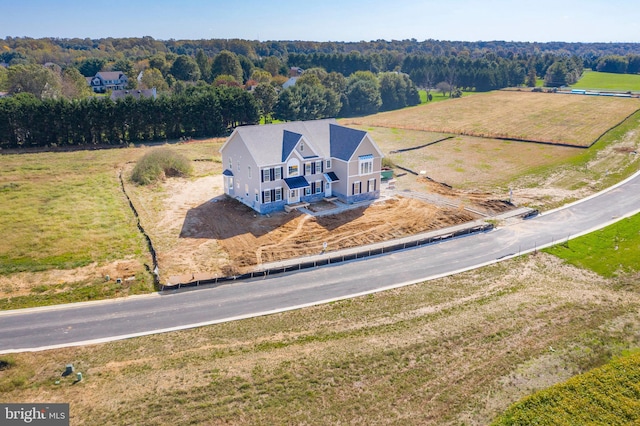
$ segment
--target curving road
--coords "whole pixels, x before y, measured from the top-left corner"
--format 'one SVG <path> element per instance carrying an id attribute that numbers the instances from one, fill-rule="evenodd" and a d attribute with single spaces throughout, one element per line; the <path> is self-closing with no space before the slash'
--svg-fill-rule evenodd
<path id="1" fill-rule="evenodd" d="M 446 241 L 436 244 L 309 270 L 217 286 L 212 286 L 113 300 L 0 312 L 0 353 L 31 351 L 109 341 L 212 324 L 299 308 L 411 284 L 479 267 L 522 254 L 596 230 L 623 218 L 640 212 L 640 172 L 610 189 L 579 202 L 534 218 L 488 232 Z"/>

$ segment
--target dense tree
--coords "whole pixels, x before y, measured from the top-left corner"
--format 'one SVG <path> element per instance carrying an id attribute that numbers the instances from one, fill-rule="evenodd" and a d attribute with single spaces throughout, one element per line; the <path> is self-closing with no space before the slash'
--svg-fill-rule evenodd
<path id="1" fill-rule="evenodd" d="M 347 85 L 347 80 L 342 74 L 335 72 L 328 73 L 321 81 L 324 87 L 330 89 L 339 94 L 345 93 Z"/>
<path id="2" fill-rule="evenodd" d="M 273 76 L 280 74 L 280 72 L 284 65 L 280 59 L 271 55 L 264 60 L 264 63 L 263 68 L 267 71 Z"/>
<path id="3" fill-rule="evenodd" d="M 599 59 L 596 66 L 596 71 L 602 72 L 619 73 L 626 73 L 628 65 L 628 58 L 620 55 L 608 55 Z"/>
<path id="4" fill-rule="evenodd" d="M 383 111 L 396 109 L 419 104 L 420 100 L 417 88 L 406 74 L 389 72 L 379 74 L 380 86 L 380 94 L 382 102 L 381 109 Z"/>
<path id="5" fill-rule="evenodd" d="M 76 65 L 79 71 L 83 76 L 88 77 L 93 77 L 105 67 L 107 62 L 105 58 L 87 58 Z"/>
<path id="6" fill-rule="evenodd" d="M 237 55 L 234 54 L 228 51 L 223 51 L 214 57 L 211 69 L 211 80 L 212 80 L 221 75 L 227 75 L 231 76 L 239 83 L 243 83 L 243 70 Z"/>
<path id="7" fill-rule="evenodd" d="M 162 74 L 159 69 L 153 68 L 149 68 L 144 70 L 142 75 L 141 82 L 144 88 L 148 89 L 155 88 L 159 91 L 168 91 L 168 85 Z"/>
<path id="8" fill-rule="evenodd" d="M 0 91 L 8 91 L 8 75 L 7 77 L 8 72 L 6 68 L 1 66 L 0 67 Z"/>
<path id="9" fill-rule="evenodd" d="M 258 83 L 268 83 L 271 81 L 272 77 L 270 73 L 265 70 L 261 69 L 254 69 L 250 77 L 250 79 L 255 81 Z"/>
<path id="10" fill-rule="evenodd" d="M 635 54 L 634 54 L 627 55 L 628 64 L 627 67 L 627 73 L 632 74 L 636 74 L 640 73 L 640 55 Z"/>
<path id="11" fill-rule="evenodd" d="M 68 99 L 80 99 L 85 98 L 91 95 L 92 91 L 86 81 L 85 77 L 74 67 L 68 67 L 62 71 L 61 76 L 62 77 L 61 84 L 62 84 L 61 91 L 63 96 Z"/>
<path id="12" fill-rule="evenodd" d="M 256 68 L 254 64 L 247 56 L 243 55 L 238 55 L 238 59 L 240 63 L 242 69 L 242 73 L 243 73 L 241 82 L 247 82 L 250 78 L 250 77 L 254 70 Z"/>
<path id="13" fill-rule="evenodd" d="M 553 63 L 547 70 L 545 77 L 545 85 L 549 87 L 559 87 L 574 84 L 580 77 L 582 73 L 582 63 L 576 56 L 571 58 L 562 58 Z"/>
<path id="14" fill-rule="evenodd" d="M 180 96 L 136 99 L 130 96 L 117 101 L 94 97 L 71 102 L 63 98 L 40 100 L 30 93 L 19 93 L 12 97 L 0 99 L 0 148 L 13 148 L 29 146 L 70 145 L 85 144 L 120 144 L 144 140 L 155 140 L 188 136 L 222 136 L 228 128 L 243 124 L 256 124 L 260 118 L 255 98 L 242 88 L 232 87 L 216 87 L 208 86 L 190 87 Z"/>
<path id="15" fill-rule="evenodd" d="M 337 116 L 341 108 L 340 95 L 335 92 L 320 85 L 304 84 L 301 85 L 297 84 L 282 91 L 274 108 L 274 115 L 277 119 L 290 121 L 297 120 L 312 120 Z"/>
<path id="16" fill-rule="evenodd" d="M 346 105 L 343 105 L 343 111 L 344 115 L 365 115 L 378 112 L 382 104 L 378 79 L 374 74 L 368 71 L 359 71 L 349 76 L 346 91 Z"/>
<path id="17" fill-rule="evenodd" d="M 199 68 L 201 76 L 206 80 L 210 82 L 211 68 L 211 64 L 209 59 L 202 49 L 198 49 L 195 58 L 195 60 Z"/>
<path id="18" fill-rule="evenodd" d="M 165 76 L 169 71 L 169 66 L 167 62 L 165 54 L 157 54 L 149 58 L 149 67 L 157 69 Z"/>
<path id="19" fill-rule="evenodd" d="M 50 69 L 39 65 L 16 65 L 8 68 L 8 73 L 7 77 L 9 92 L 13 94 L 22 93 L 31 93 L 39 99 L 54 98 L 61 96 L 61 81 L 60 76 Z"/>
<path id="20" fill-rule="evenodd" d="M 278 95 L 275 89 L 271 84 L 265 83 L 260 83 L 254 88 L 253 95 L 257 102 L 260 113 L 262 116 L 268 119 L 273 112 L 275 105 L 278 100 Z"/>
<path id="21" fill-rule="evenodd" d="M 195 81 L 199 80 L 201 76 L 200 71 L 198 65 L 195 60 L 185 55 L 179 55 L 175 60 L 172 65 L 170 69 L 170 73 L 178 80 L 187 81 Z"/>
<path id="22" fill-rule="evenodd" d="M 305 72 L 297 79 L 296 84 L 297 85 L 322 86 L 320 79 L 317 74 L 309 73 Z"/>

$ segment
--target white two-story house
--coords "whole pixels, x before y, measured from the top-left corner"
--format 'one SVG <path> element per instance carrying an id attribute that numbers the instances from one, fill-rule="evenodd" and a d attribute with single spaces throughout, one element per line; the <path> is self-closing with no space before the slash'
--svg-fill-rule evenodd
<path id="1" fill-rule="evenodd" d="M 292 122 L 281 124 L 246 126 L 236 128 L 220 150 L 224 168 L 223 176 L 225 193 L 229 196 L 235 198 L 262 214 L 283 210 L 285 205 L 317 201 L 329 197 L 335 197 L 346 203 L 351 203 L 378 198 L 380 194 L 380 176 L 382 153 L 367 132 L 338 125 L 335 119 Z"/>
<path id="2" fill-rule="evenodd" d="M 104 93 L 108 90 L 125 90 L 128 83 L 128 77 L 122 71 L 102 71 L 97 73 L 94 77 L 90 79 L 90 85 L 94 92 L 99 93 Z"/>

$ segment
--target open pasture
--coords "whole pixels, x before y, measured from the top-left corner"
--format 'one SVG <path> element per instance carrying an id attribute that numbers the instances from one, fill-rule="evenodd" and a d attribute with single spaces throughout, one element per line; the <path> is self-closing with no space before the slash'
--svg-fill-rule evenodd
<path id="1" fill-rule="evenodd" d="M 380 127 L 360 127 L 369 132 L 388 158 L 395 164 L 417 172 L 425 171 L 427 176 L 439 182 L 447 183 L 457 188 L 487 191 L 506 186 L 517 177 L 543 167 L 550 167 L 561 164 L 578 155 L 582 154 L 584 150 L 580 148 L 529 143 L 465 136 L 457 136 L 443 140 L 448 135 L 420 131 Z M 394 152 L 401 148 L 413 148 L 417 149 L 399 152 Z"/>
<path id="2" fill-rule="evenodd" d="M 493 138 L 515 139 L 586 147 L 590 146 L 601 136 L 640 108 L 640 100 L 634 99 L 510 91 L 498 91 L 466 97 L 358 118 L 351 118 L 344 121 L 344 125 L 397 128 Z"/>
<path id="3" fill-rule="evenodd" d="M 637 92 L 640 91 L 640 75 L 608 73 L 591 71 L 586 71 L 577 83 L 570 87 L 580 89 L 604 90 L 627 91 Z"/>

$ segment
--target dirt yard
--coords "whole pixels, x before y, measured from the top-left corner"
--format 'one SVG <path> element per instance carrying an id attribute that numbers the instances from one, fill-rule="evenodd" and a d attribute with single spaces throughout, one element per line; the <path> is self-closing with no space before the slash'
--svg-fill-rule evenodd
<path id="1" fill-rule="evenodd" d="M 383 190 L 381 198 L 372 204 L 358 206 L 334 215 L 314 216 L 299 212 L 280 212 L 264 217 L 237 201 L 223 195 L 221 175 L 192 179 L 170 179 L 154 190 L 136 190 L 133 199 L 140 213 L 143 225 L 150 235 L 158 254 L 162 282 L 171 277 L 200 274 L 226 275 L 250 270 L 263 263 L 321 253 L 325 242 L 329 251 L 358 246 L 399 238 L 478 219 L 480 216 L 461 208 L 433 204 L 417 199 L 395 195 Z M 451 199 L 465 199 L 463 206 L 490 213 L 507 210 L 512 206 L 490 198 L 490 193 L 464 194 L 445 186 L 412 176 L 418 185 Z M 310 206 L 310 210 L 324 210 L 337 207 L 330 203 L 324 202 Z"/>

